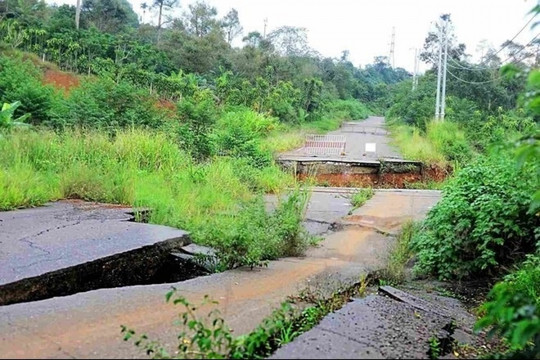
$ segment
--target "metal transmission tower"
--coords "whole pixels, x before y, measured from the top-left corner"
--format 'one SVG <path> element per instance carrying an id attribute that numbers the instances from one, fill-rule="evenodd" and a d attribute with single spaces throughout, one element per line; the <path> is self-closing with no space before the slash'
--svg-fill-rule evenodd
<path id="1" fill-rule="evenodd" d="M 395 27 L 392 27 L 392 33 L 390 46 L 389 61 L 391 67 L 394 68 L 395 63 L 394 65 L 395 60 L 394 56 L 395 48 Z"/>

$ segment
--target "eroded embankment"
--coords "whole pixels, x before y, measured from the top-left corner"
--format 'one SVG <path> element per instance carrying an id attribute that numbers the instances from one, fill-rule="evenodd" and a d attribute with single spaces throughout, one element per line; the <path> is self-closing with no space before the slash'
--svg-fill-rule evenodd
<path id="1" fill-rule="evenodd" d="M 292 172 L 298 179 L 303 180 L 309 178 L 314 179 L 318 185 L 341 187 L 358 187 L 391 188 L 403 189 L 413 187 L 415 183 L 443 182 L 452 172 L 450 167 L 443 168 L 437 165 L 429 165 L 418 162 L 398 160 L 378 161 L 334 160 L 305 159 L 301 160 L 289 159 L 278 159 L 278 163 L 286 171 Z"/>

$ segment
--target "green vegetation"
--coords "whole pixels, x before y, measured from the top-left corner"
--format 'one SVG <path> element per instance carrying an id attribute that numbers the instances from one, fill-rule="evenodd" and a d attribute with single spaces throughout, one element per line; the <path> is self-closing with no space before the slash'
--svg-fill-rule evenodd
<path id="1" fill-rule="evenodd" d="M 419 229 L 419 224 L 412 221 L 408 221 L 403 224 L 399 233 L 396 238 L 396 242 L 390 251 L 387 267 L 377 274 L 378 279 L 391 284 L 399 284 L 405 281 L 407 277 L 406 274 L 406 269 L 407 265 L 411 260 L 415 254 L 411 248 L 411 241 Z"/>
<path id="2" fill-rule="evenodd" d="M 354 193 L 351 197 L 351 204 L 353 205 L 353 209 L 359 208 L 360 207 L 365 204 L 366 201 L 370 199 L 374 196 L 374 190 L 371 188 L 364 188 L 366 189 L 361 189 Z"/>
<path id="3" fill-rule="evenodd" d="M 476 325 L 477 330 L 491 326 L 490 335 L 499 335 L 507 340 L 509 347 L 508 353 L 502 354 L 504 358 L 537 358 L 540 354 L 540 258 L 537 254 L 528 257 L 517 271 L 506 276 L 503 281 L 496 284 L 489 294 L 488 301 L 483 305 L 482 310 L 485 315 Z"/>
<path id="4" fill-rule="evenodd" d="M 254 330 L 248 334 L 235 337 L 216 307 L 209 311 L 206 316 L 201 316 L 201 311 L 205 311 L 205 306 L 216 306 L 218 302 L 211 300 L 206 294 L 200 305 L 192 304 L 184 297 L 178 294 L 174 288 L 166 295 L 167 302 L 182 306 L 183 310 L 179 315 L 181 331 L 178 335 L 178 344 L 174 351 L 174 358 L 251 359 L 264 359 L 269 357 L 277 348 L 290 342 L 319 323 L 326 315 L 339 309 L 348 302 L 351 296 L 356 295 L 363 296 L 367 283 L 366 279 L 362 278 L 359 284 L 332 294 L 329 298 L 321 298 L 312 295 L 302 301 L 309 301 L 310 306 L 302 308 L 297 306 L 291 301 L 285 302 L 269 316 Z M 167 358 L 172 358 L 172 351 L 158 341 L 150 340 L 146 334 L 139 335 L 133 330 L 122 324 L 121 331 L 124 336 L 124 341 L 134 341 L 134 345 L 143 350 L 149 356 L 156 359 Z"/>
<path id="5" fill-rule="evenodd" d="M 498 271 L 523 258 L 536 249 L 535 230 L 538 225 L 538 219 L 529 210 L 531 202 L 530 189 L 536 188 L 540 185 L 531 166 L 523 169 L 517 169 L 513 158 L 500 151 L 480 159 L 457 172 L 454 178 L 449 180 L 444 189 L 443 199 L 431 210 L 420 232 L 414 239 L 412 244 L 413 248 L 418 254 L 418 269 L 435 275 L 444 279 L 465 278 L 473 275 L 496 275 Z"/>
<path id="6" fill-rule="evenodd" d="M 402 151 L 403 155 L 407 158 L 418 160 L 430 164 L 437 164 L 444 167 L 447 163 L 464 163 L 470 160 L 473 155 L 473 150 L 466 139 L 465 134 L 456 123 L 448 122 L 431 122 L 427 123 L 425 132 L 416 127 L 408 125 L 390 125 L 391 131 L 395 134 L 394 138 L 394 142 Z"/>

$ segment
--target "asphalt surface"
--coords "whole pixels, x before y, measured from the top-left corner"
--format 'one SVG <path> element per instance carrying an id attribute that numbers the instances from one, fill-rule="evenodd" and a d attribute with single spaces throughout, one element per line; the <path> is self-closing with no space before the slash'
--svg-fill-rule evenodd
<path id="1" fill-rule="evenodd" d="M 129 213 L 133 209 L 101 204 L 93 204 L 80 201 L 60 201 L 37 208 L 4 212 L 0 212 L 0 286 L 5 284 L 93 261 L 98 259 L 167 241 L 185 238 L 186 245 L 188 241 L 185 231 L 165 226 L 145 224 L 129 221 L 132 217 Z"/>
<path id="2" fill-rule="evenodd" d="M 449 344 L 455 340 L 462 344 L 474 345 L 476 340 L 471 331 L 476 318 L 467 312 L 458 300 L 438 295 L 436 292 L 417 291 L 415 295 L 387 286 L 383 288 L 393 295 L 380 291 L 363 298 L 353 300 L 337 311 L 328 315 L 312 329 L 276 351 L 270 359 L 416 359 L 429 358 L 431 339 L 440 339 L 439 349 L 440 353 L 437 357 L 446 358 L 453 355 L 447 353 L 444 343 Z"/>
<path id="3" fill-rule="evenodd" d="M 303 289 L 315 286 L 319 292 L 330 294 L 338 289 L 356 283 L 361 275 L 384 267 L 389 249 L 394 242 L 394 238 L 383 235 L 374 229 L 377 221 L 384 221 L 385 210 L 390 204 L 395 208 L 393 216 L 412 216 L 411 211 L 424 213 L 424 208 L 411 207 L 411 202 L 417 202 L 421 192 L 410 192 L 405 196 L 393 197 L 393 192 L 378 192 L 373 199 L 377 203 L 370 210 L 371 215 L 380 213 L 380 219 L 373 218 L 374 227 L 366 227 L 360 223 L 337 232 L 329 231 L 319 246 L 309 249 L 304 257 L 286 258 L 269 262 L 268 267 L 252 269 L 242 268 L 171 284 L 148 285 L 96 290 L 39 301 L 4 306 L 0 306 L 0 358 L 63 358 L 67 357 L 86 358 L 140 358 L 144 354 L 131 343 L 123 342 L 119 325 L 126 325 L 140 333 L 145 333 L 152 339 L 159 339 L 167 348 L 174 348 L 179 330 L 174 324 L 180 309 L 165 302 L 164 295 L 173 286 L 191 302 L 198 303 L 207 294 L 219 302 L 218 308 L 235 335 L 245 334 L 254 329 L 290 295 L 296 295 Z M 308 216 L 325 224 L 327 232 L 330 223 L 350 209 L 344 205 L 343 191 L 339 190 L 333 195 L 326 189 L 318 195 L 314 192 Z M 206 315 L 210 309 L 206 306 L 199 315 Z M 353 212 L 359 216 L 364 215 L 361 208 Z M 438 197 L 429 197 L 432 204 L 437 203 Z"/>
<path id="4" fill-rule="evenodd" d="M 345 155 L 341 156 L 337 155 L 311 155 L 306 152 L 306 149 L 302 148 L 283 153 L 279 158 L 286 160 L 301 160 L 318 158 L 322 158 L 330 160 L 355 161 L 377 161 L 381 159 L 403 160 L 402 157 L 390 143 L 391 140 L 385 125 L 383 117 L 370 116 L 366 119 L 361 121 L 347 122 L 343 123 L 340 129 L 328 133 L 328 135 L 343 135 L 346 140 L 346 146 Z M 365 147 L 366 143 L 376 143 L 376 152 L 366 152 Z"/>

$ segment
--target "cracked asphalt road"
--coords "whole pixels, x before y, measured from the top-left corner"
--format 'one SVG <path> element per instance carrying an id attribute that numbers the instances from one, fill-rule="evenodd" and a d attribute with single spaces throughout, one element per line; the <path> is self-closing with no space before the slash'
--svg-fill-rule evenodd
<path id="1" fill-rule="evenodd" d="M 23 279 L 37 276 L 53 271 L 85 263 L 94 260 L 172 239 L 180 238 L 186 235 L 184 231 L 169 227 L 131 222 L 130 208 L 124 208 L 90 204 L 79 201 L 60 201 L 38 208 L 4 212 L 0 212 L 0 241 L 2 250 L 0 254 L 0 286 Z"/>

